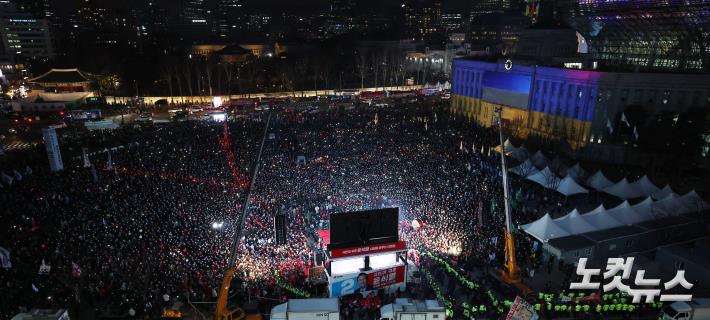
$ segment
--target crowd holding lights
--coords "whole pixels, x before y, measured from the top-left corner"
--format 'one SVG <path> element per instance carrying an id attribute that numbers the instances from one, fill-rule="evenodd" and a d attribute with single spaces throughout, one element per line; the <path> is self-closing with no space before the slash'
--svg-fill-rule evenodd
<path id="1" fill-rule="evenodd" d="M 121 145 L 109 159 L 104 153 L 91 159 L 94 168 L 85 168 L 77 158 L 63 173 L 51 174 L 41 169 L 47 166 L 39 149 L 14 156 L 11 166 L 21 169 L 30 166 L 34 171 L 0 194 L 3 231 L 0 245 L 12 252 L 12 268 L 0 271 L 1 293 L 0 310 L 3 316 L 15 314 L 18 308 L 107 304 L 114 313 L 153 317 L 174 300 L 190 297 L 191 301 L 215 301 L 243 201 L 244 190 L 233 183 L 228 156 L 244 174 L 253 164 L 265 122 L 242 119 L 228 122 L 232 151 L 224 150 L 222 125 L 183 121 L 159 128 L 124 128 L 110 132 L 92 132 L 60 141 L 66 156 L 80 155 L 81 147 L 100 150 Z M 266 146 L 259 174 L 244 223 L 236 276 L 242 282 L 237 288 L 253 297 L 282 300 L 288 297 L 315 296 L 314 288 L 304 274 L 313 264 L 317 243 L 315 231 L 324 227 L 330 213 L 398 205 L 401 209 L 400 238 L 409 243 L 412 260 L 419 262 L 419 253 L 431 252 L 462 268 L 486 270 L 502 265 L 502 203 L 496 155 L 487 151 L 496 144 L 497 132 L 452 117 L 438 106 L 430 110 L 398 106 L 383 108 L 334 109 L 317 113 L 275 112 Z M 539 188 L 522 188 L 520 181 L 513 181 L 513 202 L 516 224 L 531 222 L 546 212 L 561 212 L 559 197 Z M 543 263 L 527 237 L 518 237 L 518 260 L 525 271 Z M 287 244 L 276 245 L 272 222 L 276 213 L 287 214 Z M 494 299 L 479 294 L 466 303 L 487 306 L 490 312 L 500 312 L 492 304 Z M 504 290 L 485 280 L 479 284 L 502 295 Z M 46 263 L 52 270 L 38 277 L 36 269 Z M 426 277 L 435 280 L 448 274 L 434 271 Z M 296 162 L 301 154 L 308 160 L 304 165 Z M 36 299 L 52 295 L 53 300 Z"/>

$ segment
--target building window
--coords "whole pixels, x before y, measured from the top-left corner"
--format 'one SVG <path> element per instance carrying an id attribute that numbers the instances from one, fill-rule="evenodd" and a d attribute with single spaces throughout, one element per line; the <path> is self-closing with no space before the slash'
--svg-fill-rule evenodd
<path id="1" fill-rule="evenodd" d="M 573 256 L 576 258 L 579 258 L 580 255 L 578 250 L 576 251 L 575 251 Z"/>
<path id="2" fill-rule="evenodd" d="M 586 248 L 585 251 L 585 256 L 589 257 L 591 255 L 592 249 L 590 248 Z"/>
<path id="3" fill-rule="evenodd" d="M 632 246 L 633 246 L 634 242 L 633 240 L 626 240 L 626 247 L 628 248 Z"/>

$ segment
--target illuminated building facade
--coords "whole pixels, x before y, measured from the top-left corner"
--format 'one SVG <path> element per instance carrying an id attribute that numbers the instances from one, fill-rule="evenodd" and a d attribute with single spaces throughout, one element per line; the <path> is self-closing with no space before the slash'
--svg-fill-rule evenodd
<path id="1" fill-rule="evenodd" d="M 410 0 L 405 3 L 405 20 L 406 26 L 414 38 L 420 38 L 441 31 L 441 12 L 442 4 L 441 0 Z"/>
<path id="2" fill-rule="evenodd" d="M 496 120 L 494 109 L 500 106 L 503 110 L 504 125 L 516 136 L 525 137 L 532 134 L 550 138 L 566 139 L 572 147 L 580 147 L 590 142 L 601 143 L 609 136 L 607 123 L 631 105 L 643 106 L 649 115 L 657 114 L 663 111 L 683 112 L 692 107 L 710 108 L 710 75 L 694 74 L 604 72 L 534 66 L 522 66 L 514 64 L 508 71 L 503 62 L 496 63 L 456 58 L 453 63 L 453 77 L 451 100 L 452 111 L 487 126 L 493 125 Z"/>
<path id="3" fill-rule="evenodd" d="M 2 41 L 2 53 L 8 55 L 23 55 L 29 57 L 39 57 L 46 58 L 54 56 L 50 35 L 48 19 L 36 19 L 30 14 L 17 12 L 15 7 L 11 4 L 7 4 L 0 7 L 0 33 Z"/>
<path id="4" fill-rule="evenodd" d="M 705 0 L 670 1 L 658 0 L 636 1 L 628 0 L 557 0 L 556 4 L 558 17 L 583 35 L 589 43 L 591 58 L 598 61 L 600 67 L 623 68 L 631 70 L 655 70 L 701 72 L 710 72 L 710 8 Z"/>

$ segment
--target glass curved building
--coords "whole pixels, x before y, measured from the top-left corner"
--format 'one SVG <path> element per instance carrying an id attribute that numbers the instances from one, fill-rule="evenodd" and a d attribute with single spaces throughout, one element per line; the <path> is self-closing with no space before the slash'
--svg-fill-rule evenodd
<path id="1" fill-rule="evenodd" d="M 710 73 L 710 1 L 706 0 L 557 0 L 555 5 L 558 18 L 564 21 L 581 34 L 589 44 L 590 59 L 598 61 L 600 68 L 608 68 L 634 70 L 660 70 Z"/>

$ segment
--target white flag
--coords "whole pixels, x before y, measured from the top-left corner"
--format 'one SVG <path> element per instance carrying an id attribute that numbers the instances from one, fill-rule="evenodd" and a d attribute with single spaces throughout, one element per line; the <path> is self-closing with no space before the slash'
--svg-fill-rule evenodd
<path id="1" fill-rule="evenodd" d="M 610 134 L 613 133 L 614 130 L 612 125 L 609 119 L 607 119 L 607 123 L 606 125 L 608 129 Z"/>
<path id="2" fill-rule="evenodd" d="M 113 168 L 111 154 L 112 153 L 108 152 L 107 165 L 107 169 L 109 172 L 113 170 Z"/>
<path id="3" fill-rule="evenodd" d="M 82 150 L 83 166 L 86 168 L 91 167 L 91 164 L 89 160 L 87 152 L 87 148 L 82 148 Z"/>
<path id="4" fill-rule="evenodd" d="M 630 126 L 629 122 L 628 122 L 624 112 L 622 112 L 621 117 L 621 121 L 625 123 L 626 125 L 630 127 Z"/>
<path id="5" fill-rule="evenodd" d="M 46 264 L 44 259 L 43 258 L 38 273 L 39 275 L 48 274 L 51 270 L 51 266 L 47 264 Z"/>
<path id="6" fill-rule="evenodd" d="M 3 268 L 8 269 L 12 268 L 12 265 L 10 256 L 10 252 L 6 249 L 2 247 L 0 247 L 0 264 Z"/>

